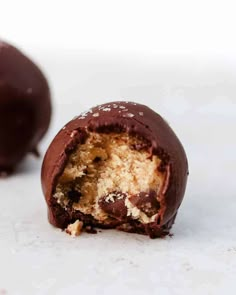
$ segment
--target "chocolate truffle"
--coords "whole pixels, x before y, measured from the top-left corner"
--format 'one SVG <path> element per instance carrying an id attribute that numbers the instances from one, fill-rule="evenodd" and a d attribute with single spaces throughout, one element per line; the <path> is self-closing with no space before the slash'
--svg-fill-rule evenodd
<path id="1" fill-rule="evenodd" d="M 0 41 L 0 175 L 12 172 L 17 164 L 21 161 L 28 152 L 38 154 L 36 146 L 47 130 L 49 125 L 51 112 L 50 94 L 48 84 L 44 76 L 37 66 L 28 58 L 17 49 L 9 44 Z"/>
<path id="2" fill-rule="evenodd" d="M 184 195 L 188 171 L 188 167 L 186 155 L 182 145 L 170 127 L 162 117 L 146 106 L 131 102 L 122 102 L 109 103 L 95 107 L 70 121 L 55 137 L 48 149 L 43 162 L 42 171 L 42 187 L 48 207 L 48 214 L 50 223 L 74 235 L 79 234 L 82 229 L 90 228 L 114 228 L 124 231 L 149 235 L 151 238 L 162 237 L 169 233 Z"/>

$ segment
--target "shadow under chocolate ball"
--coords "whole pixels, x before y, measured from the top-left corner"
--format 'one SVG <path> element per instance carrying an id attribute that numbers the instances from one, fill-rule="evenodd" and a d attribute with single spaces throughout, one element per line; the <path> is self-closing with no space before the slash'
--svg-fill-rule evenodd
<path id="1" fill-rule="evenodd" d="M 47 81 L 40 69 L 27 57 L 16 48 L 4 42 L 0 42 L 0 173 L 3 174 L 12 172 L 16 166 L 24 157 L 27 153 L 31 152 L 37 155 L 37 145 L 47 130 L 50 122 L 51 110 L 50 92 Z"/>
<path id="2" fill-rule="evenodd" d="M 161 116 L 146 106 L 135 103 L 121 101 L 123 102 L 113 102 L 98 106 L 70 121 L 56 136 L 49 147 L 44 159 L 42 170 L 42 182 L 43 190 L 48 207 L 49 220 L 53 225 L 66 230 L 69 234 L 76 235 L 88 227 L 111 228 L 148 235 L 152 238 L 161 237 L 167 235 L 174 221 L 185 192 L 188 170 L 188 165 L 186 155 L 181 143 L 173 131 Z"/>

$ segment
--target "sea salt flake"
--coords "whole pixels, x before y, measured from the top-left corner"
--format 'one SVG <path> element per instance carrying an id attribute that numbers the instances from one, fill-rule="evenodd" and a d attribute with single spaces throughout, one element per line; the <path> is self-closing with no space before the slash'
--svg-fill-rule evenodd
<path id="1" fill-rule="evenodd" d="M 124 198 L 124 195 L 119 193 L 117 195 L 117 199 L 119 200 Z"/>
<path id="2" fill-rule="evenodd" d="M 130 113 L 125 113 L 127 114 L 123 114 L 123 117 L 127 117 L 131 118 L 134 117 L 134 114 Z"/>
<path id="3" fill-rule="evenodd" d="M 94 112 L 93 117 L 99 117 L 99 113 L 95 113 Z"/>
<path id="4" fill-rule="evenodd" d="M 101 110 L 105 111 L 103 112 L 107 112 L 111 111 L 111 109 L 107 107 Z"/>
<path id="5" fill-rule="evenodd" d="M 72 138 L 77 134 L 77 131 L 75 130 L 71 132 L 73 133 L 70 134 L 71 139 Z"/>
<path id="6" fill-rule="evenodd" d="M 83 112 L 82 112 L 80 116 L 82 117 L 86 117 L 90 112 L 92 114 L 93 113 L 92 109 L 89 109 L 87 110 Z"/>
<path id="7" fill-rule="evenodd" d="M 116 197 L 116 194 L 112 193 L 108 195 L 105 200 L 108 204 L 110 202 L 114 203 L 115 199 L 114 201 L 114 197 Z"/>

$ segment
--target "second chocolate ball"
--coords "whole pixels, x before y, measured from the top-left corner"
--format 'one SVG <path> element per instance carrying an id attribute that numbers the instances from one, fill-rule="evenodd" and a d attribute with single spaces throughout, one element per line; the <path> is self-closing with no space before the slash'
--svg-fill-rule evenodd
<path id="1" fill-rule="evenodd" d="M 49 125 L 51 113 L 51 106 L 49 86 L 46 79 L 41 71 L 32 61 L 16 48 L 4 42 L 0 41 L 0 173 L 4 174 L 12 172 L 16 166 L 24 157 L 29 152 L 37 154 L 37 145 L 47 130 Z"/>

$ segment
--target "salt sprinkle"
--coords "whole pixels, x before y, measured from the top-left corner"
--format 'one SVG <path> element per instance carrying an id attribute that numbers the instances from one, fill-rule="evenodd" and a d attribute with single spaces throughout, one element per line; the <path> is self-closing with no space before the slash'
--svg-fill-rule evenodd
<path id="1" fill-rule="evenodd" d="M 71 132 L 73 133 L 70 134 L 71 139 L 72 138 L 77 134 L 77 131 L 75 130 Z"/>
<path id="2" fill-rule="evenodd" d="M 124 198 L 124 195 L 120 193 L 117 194 L 117 199 L 119 199 L 119 200 Z"/>
<path id="3" fill-rule="evenodd" d="M 87 110 L 83 112 L 82 112 L 80 116 L 82 117 L 86 117 L 90 112 L 92 114 L 93 113 L 92 109 L 88 109 L 90 110 Z"/>
<path id="4" fill-rule="evenodd" d="M 93 117 L 99 117 L 99 113 L 95 113 L 94 112 Z"/>
<path id="5" fill-rule="evenodd" d="M 112 193 L 108 195 L 105 200 L 107 203 L 112 202 L 114 203 L 115 199 L 114 201 L 114 197 L 117 196 L 113 193 Z"/>
<path id="6" fill-rule="evenodd" d="M 111 111 L 111 109 L 107 107 L 108 108 L 101 109 L 105 112 L 107 112 Z"/>
<path id="7" fill-rule="evenodd" d="M 123 117 L 127 117 L 131 118 L 134 117 L 134 114 L 128 113 L 127 114 L 123 114 Z"/>

